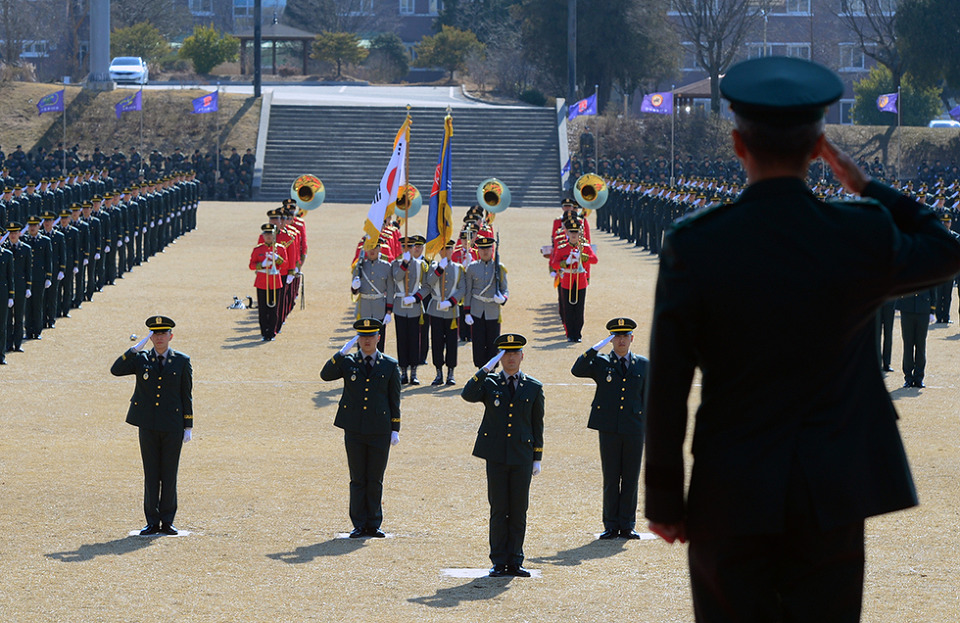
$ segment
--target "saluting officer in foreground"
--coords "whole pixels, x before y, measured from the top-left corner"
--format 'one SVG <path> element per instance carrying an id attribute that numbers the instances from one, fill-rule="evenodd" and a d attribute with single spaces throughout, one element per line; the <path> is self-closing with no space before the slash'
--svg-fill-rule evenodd
<path id="1" fill-rule="evenodd" d="M 139 441 L 145 481 L 144 494 L 144 510 L 147 524 L 140 532 L 141 536 L 160 534 L 175 535 L 179 533 L 173 524 L 177 509 L 177 476 L 182 444 L 191 441 L 193 422 L 192 391 L 192 365 L 188 355 L 169 348 L 175 322 L 167 316 L 155 316 L 147 319 L 145 323 L 150 332 L 146 338 L 118 358 L 110 369 L 114 376 L 135 375 L 135 390 L 130 402 L 126 422 L 139 428 Z M 149 351 L 140 351 L 149 338 L 154 347 Z"/>
<path id="2" fill-rule="evenodd" d="M 344 440 L 350 476 L 350 496 L 349 515 L 354 528 L 349 538 L 373 537 L 382 539 L 386 534 L 380 529 L 383 520 L 382 505 L 383 480 L 391 445 L 398 445 L 401 420 L 400 401 L 401 384 L 398 362 L 378 351 L 377 346 L 383 324 L 378 318 L 361 318 L 353 324 L 357 334 L 326 362 L 319 374 L 324 381 L 343 379 L 344 386 L 334 425 L 344 430 Z M 359 352 L 351 351 L 359 341 Z"/>
<path id="3" fill-rule="evenodd" d="M 648 359 L 630 352 L 637 323 L 630 318 L 616 318 L 605 324 L 610 335 L 580 356 L 574 364 L 571 371 L 574 376 L 593 379 L 597 385 L 587 427 L 598 431 L 603 482 L 603 497 L 602 516 L 604 529 L 599 538 L 604 539 L 622 538 L 639 540 L 639 535 L 635 530 L 639 480 L 644 438 L 644 402 L 648 365 Z M 612 341 L 614 350 L 607 355 L 599 352 Z"/>
<path id="4" fill-rule="evenodd" d="M 869 178 L 852 160 L 829 143 L 824 134 L 824 110 L 843 95 L 843 82 L 830 69 L 797 58 L 763 57 L 731 66 L 719 87 L 735 114 L 734 149 L 750 181 L 736 202 L 703 210 L 675 224 L 663 244 L 654 308 L 647 407 L 645 493 L 650 529 L 670 542 L 686 539 L 696 621 L 860 621 L 864 574 L 864 518 L 917 505 L 916 491 L 896 422 L 897 416 L 876 361 L 874 316 L 886 299 L 936 285 L 960 271 L 960 243 L 941 225 L 933 211 Z M 829 203 L 818 200 L 804 182 L 810 161 L 822 156 L 847 191 L 865 198 L 859 202 Z M 687 402 L 696 367 L 702 371 L 702 388 L 693 435 L 694 464 L 685 496 L 684 441 L 688 426 Z"/>
<path id="5" fill-rule="evenodd" d="M 464 386 L 460 396 L 468 402 L 483 402 L 484 412 L 472 455 L 486 460 L 487 489 L 490 508 L 489 538 L 490 542 L 491 577 L 513 576 L 530 577 L 531 573 L 522 567 L 529 492 L 532 476 L 540 474 L 543 448 L 544 398 L 542 383 L 520 372 L 526 338 L 517 334 L 503 334 L 495 342 L 500 352 L 483 366 Z M 490 374 L 499 361 L 504 369 L 498 374 Z"/>

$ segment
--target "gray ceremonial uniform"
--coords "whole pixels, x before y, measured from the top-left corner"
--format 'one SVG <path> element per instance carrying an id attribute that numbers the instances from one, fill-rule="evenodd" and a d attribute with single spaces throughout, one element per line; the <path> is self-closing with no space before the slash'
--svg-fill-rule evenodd
<path id="1" fill-rule="evenodd" d="M 474 323 L 471 328 L 473 357 L 474 365 L 479 368 L 498 352 L 493 343 L 500 334 L 500 305 L 495 302 L 493 297 L 497 294 L 496 275 L 496 264 L 494 260 L 489 261 L 475 260 L 466 267 L 463 305 L 465 312 L 474 317 Z M 509 295 L 507 284 L 507 270 L 500 264 L 500 278 L 499 291 L 506 299 Z"/>
<path id="2" fill-rule="evenodd" d="M 462 299 L 465 287 L 464 268 L 457 263 L 449 261 L 445 269 L 440 269 L 438 261 L 432 264 L 425 277 L 425 282 L 420 291 L 421 299 L 430 296 L 426 311 L 430 326 L 432 350 L 432 363 L 438 370 L 443 365 L 448 365 L 449 383 L 453 383 L 451 370 L 457 366 L 458 329 L 455 323 L 459 317 L 459 303 Z M 443 301 L 451 302 L 451 306 L 444 310 L 438 309 L 438 304 Z"/>
<path id="3" fill-rule="evenodd" d="M 375 318 L 382 321 L 387 312 L 392 310 L 394 295 L 394 284 L 389 263 L 381 259 L 372 262 L 362 257 L 354 268 L 352 276 L 359 277 L 361 284 L 358 294 L 357 305 L 357 318 Z"/>

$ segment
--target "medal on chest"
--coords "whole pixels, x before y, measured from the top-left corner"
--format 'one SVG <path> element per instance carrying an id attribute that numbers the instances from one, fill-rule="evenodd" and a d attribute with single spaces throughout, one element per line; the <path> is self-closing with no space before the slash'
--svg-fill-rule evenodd
<path id="1" fill-rule="evenodd" d="M 143 378 L 144 380 L 148 380 L 149 378 L 149 374 L 146 370 L 143 374 Z"/>
<path id="2" fill-rule="evenodd" d="M 356 374 L 352 374 L 351 377 L 351 381 L 355 381 L 357 380 L 357 376 Z"/>
<path id="3" fill-rule="evenodd" d="M 497 397 L 494 401 L 494 406 L 499 407 L 500 405 L 500 399 L 498 398 Z"/>
<path id="4" fill-rule="evenodd" d="M 608 383 L 612 381 L 612 375 L 608 373 L 606 380 Z"/>

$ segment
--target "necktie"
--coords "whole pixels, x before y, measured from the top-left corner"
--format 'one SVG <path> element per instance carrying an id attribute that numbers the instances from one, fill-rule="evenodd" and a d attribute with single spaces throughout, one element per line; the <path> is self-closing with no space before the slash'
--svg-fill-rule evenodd
<path id="1" fill-rule="evenodd" d="M 627 361 L 625 357 L 621 358 L 620 357 L 621 370 L 624 376 L 628 375 L 627 374 Z"/>
<path id="2" fill-rule="evenodd" d="M 368 377 L 372 370 L 372 356 L 366 356 L 364 360 L 365 362 L 366 370 Z"/>
<path id="3" fill-rule="evenodd" d="M 508 384 L 511 398 L 515 397 L 517 377 L 515 375 L 508 378 Z"/>
<path id="4" fill-rule="evenodd" d="M 158 361 L 159 371 L 162 373 L 164 365 L 165 356 L 161 355 L 158 356 Z"/>

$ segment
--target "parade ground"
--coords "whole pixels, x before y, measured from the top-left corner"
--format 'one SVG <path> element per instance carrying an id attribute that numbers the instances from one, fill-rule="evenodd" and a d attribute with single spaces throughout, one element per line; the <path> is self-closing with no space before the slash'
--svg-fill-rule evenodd
<path id="1" fill-rule="evenodd" d="M 228 309 L 234 297 L 256 296 L 248 260 L 270 203 L 201 203 L 197 228 L 111 286 L 8 359 L 0 374 L 3 434 L 0 438 L 0 622 L 100 622 L 493 621 L 676 622 L 693 621 L 684 547 L 654 539 L 601 541 L 601 476 L 596 432 L 585 428 L 594 384 L 569 374 L 576 357 L 606 335 L 602 325 L 613 316 L 632 316 L 639 324 L 632 350 L 647 356 L 658 259 L 600 231 L 592 234 L 599 258 L 587 296 L 583 344 L 567 343 L 557 313 L 557 296 L 539 247 L 547 243 L 556 211 L 510 208 L 496 217 L 511 294 L 503 312 L 503 332 L 518 332 L 529 338 L 522 369 L 545 384 L 546 407 L 543 472 L 532 481 L 524 566 L 538 574 L 530 579 L 476 577 L 490 566 L 484 461 L 470 456 L 483 407 L 462 401 L 459 390 L 474 371 L 469 343 L 460 346 L 456 387 L 431 387 L 433 366 L 419 369 L 422 386 L 403 388 L 401 444 L 391 449 L 384 490 L 384 539 L 348 539 L 348 476 L 342 431 L 332 426 L 342 384 L 321 382 L 317 371 L 353 334 L 349 268 L 368 206 L 325 205 L 306 216 L 309 252 L 305 265 L 305 309 L 296 308 L 275 341 L 261 343 L 256 311 Z M 887 377 L 921 501 L 919 508 L 868 520 L 864 622 L 957 622 L 960 613 L 960 331 L 960 323 L 931 327 L 925 389 L 901 389 L 899 327 L 896 331 L 892 372 Z M 177 321 L 171 347 L 191 355 L 194 373 L 194 439 L 184 447 L 180 464 L 178 537 L 132 537 L 144 524 L 142 471 L 135 428 L 123 422 L 135 381 L 108 373 L 112 362 L 146 333 L 145 318 L 161 313 Z M 388 326 L 386 354 L 396 355 L 394 327 Z M 453 219 L 458 227 L 466 208 L 457 207 Z M 744 309 L 743 314 L 763 315 L 764 309 Z M 426 214 L 413 219 L 425 230 Z"/>

